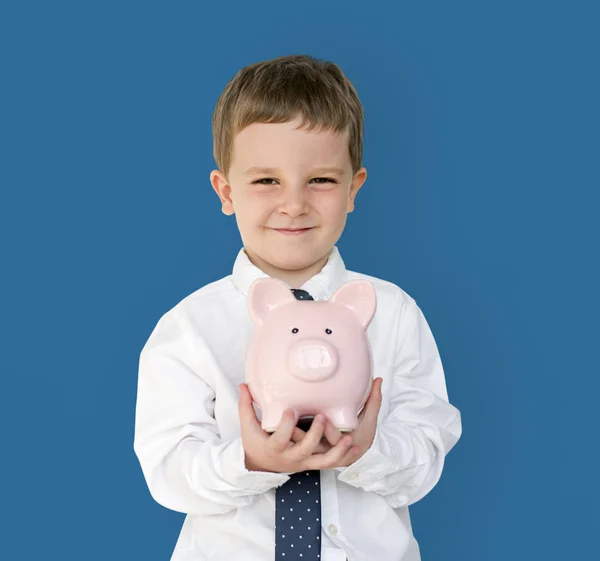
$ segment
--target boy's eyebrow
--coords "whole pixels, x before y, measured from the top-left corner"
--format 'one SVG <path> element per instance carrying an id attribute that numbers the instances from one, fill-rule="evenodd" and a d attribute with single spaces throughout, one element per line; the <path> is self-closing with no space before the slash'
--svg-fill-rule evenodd
<path id="1" fill-rule="evenodd" d="M 245 171 L 245 175 L 260 174 L 276 174 L 282 172 L 278 168 L 258 167 L 252 167 Z M 316 168 L 311 171 L 314 173 L 337 173 L 341 175 L 344 175 L 344 170 L 340 168 L 334 167 L 323 167 L 319 168 Z"/>

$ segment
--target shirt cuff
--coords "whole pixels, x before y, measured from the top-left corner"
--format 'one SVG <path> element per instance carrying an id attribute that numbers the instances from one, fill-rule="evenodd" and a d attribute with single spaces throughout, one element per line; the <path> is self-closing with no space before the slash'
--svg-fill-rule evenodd
<path id="1" fill-rule="evenodd" d="M 220 457 L 221 463 L 221 471 L 224 479 L 237 489 L 245 489 L 257 494 L 262 493 L 276 487 L 280 486 L 290 479 L 290 474 L 284 473 L 257 471 L 251 471 L 246 468 L 245 463 L 245 454 L 240 436 L 235 439 L 223 449 Z"/>
<path id="2" fill-rule="evenodd" d="M 387 475 L 394 471 L 394 461 L 380 452 L 383 436 L 377 426 L 374 438 L 371 446 L 358 460 L 346 467 L 337 467 L 334 469 L 338 471 L 338 479 L 355 487 L 365 487 Z"/>

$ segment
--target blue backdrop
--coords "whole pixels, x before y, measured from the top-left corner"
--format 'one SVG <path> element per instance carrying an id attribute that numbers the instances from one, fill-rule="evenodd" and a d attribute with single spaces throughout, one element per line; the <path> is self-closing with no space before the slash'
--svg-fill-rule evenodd
<path id="1" fill-rule="evenodd" d="M 215 101 L 228 80 L 244 65 L 285 54 L 304 53 L 336 61 L 357 87 L 366 111 L 364 163 L 370 173 L 339 245 L 348 267 L 393 281 L 418 300 L 431 326 L 444 362 L 450 398 L 463 414 L 464 436 L 448 457 L 442 480 L 430 494 L 410 509 L 424 560 L 480 561 L 589 559 L 596 555 L 600 508 L 596 443 L 598 439 L 598 226 L 599 153 L 598 3 L 577 1 L 431 2 L 226 2 L 29 2 L 4 0 L 0 5 L 0 218 L 2 305 L 1 393 L 3 520 L 0 559 L 168 560 L 185 516 L 161 507 L 151 499 L 132 448 L 138 355 L 160 315 L 198 287 L 229 273 L 240 242 L 233 218 L 223 216 L 208 177 L 214 166 L 210 123 Z"/>

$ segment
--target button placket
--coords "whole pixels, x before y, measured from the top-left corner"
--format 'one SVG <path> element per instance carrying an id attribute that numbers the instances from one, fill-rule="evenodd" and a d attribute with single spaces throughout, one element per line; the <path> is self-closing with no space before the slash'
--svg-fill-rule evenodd
<path id="1" fill-rule="evenodd" d="M 345 541 L 340 523 L 338 498 L 336 493 L 338 484 L 336 480 L 336 476 L 333 470 L 324 470 L 322 473 L 322 500 L 323 506 L 321 514 L 323 519 L 322 526 L 324 531 L 327 536 L 336 546 L 340 547 Z"/>

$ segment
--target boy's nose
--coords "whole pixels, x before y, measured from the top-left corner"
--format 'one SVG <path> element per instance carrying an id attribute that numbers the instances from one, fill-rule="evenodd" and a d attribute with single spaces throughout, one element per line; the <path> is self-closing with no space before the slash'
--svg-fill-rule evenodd
<path id="1" fill-rule="evenodd" d="M 279 204 L 279 212 L 291 216 L 297 216 L 307 213 L 308 208 L 306 196 L 302 187 L 297 189 L 290 189 L 285 192 Z"/>

